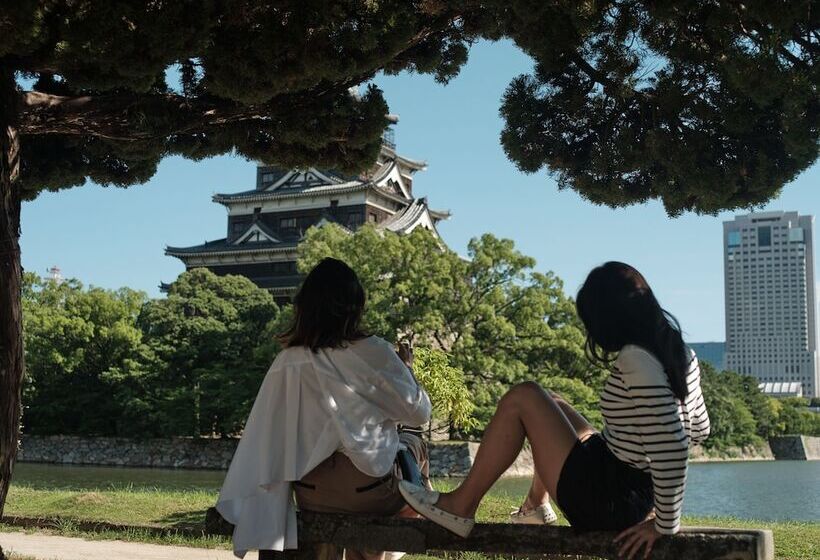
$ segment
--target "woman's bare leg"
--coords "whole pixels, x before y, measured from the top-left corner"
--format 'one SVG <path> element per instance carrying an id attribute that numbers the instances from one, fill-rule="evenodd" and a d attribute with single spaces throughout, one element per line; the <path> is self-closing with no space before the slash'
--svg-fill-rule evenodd
<path id="1" fill-rule="evenodd" d="M 594 427 L 575 409 L 559 395 L 550 391 L 549 394 L 560 408 L 571 424 L 578 438 L 583 441 L 592 435 L 595 431 Z M 529 511 L 549 502 L 550 496 L 536 469 L 533 475 L 532 483 L 528 493 L 521 507 L 522 511 Z"/>
<path id="2" fill-rule="evenodd" d="M 464 482 L 450 493 L 442 494 L 437 504 L 440 508 L 464 517 L 473 517 L 481 500 L 494 483 L 513 462 L 521 450 L 525 437 L 529 439 L 532 449 L 535 469 L 547 492 L 554 495 L 561 469 L 570 451 L 578 440 L 578 436 L 572 424 L 555 400 L 533 381 L 514 386 L 501 400 L 495 414 L 486 429 L 473 466 Z"/>

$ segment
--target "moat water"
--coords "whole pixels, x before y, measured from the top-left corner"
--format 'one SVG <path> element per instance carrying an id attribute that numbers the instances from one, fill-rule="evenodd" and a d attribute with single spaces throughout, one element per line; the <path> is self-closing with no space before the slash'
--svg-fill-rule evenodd
<path id="1" fill-rule="evenodd" d="M 708 516 L 732 516 L 740 518 L 777 521 L 784 520 L 820 521 L 820 461 L 766 461 L 762 462 L 728 462 L 691 464 L 684 505 L 685 515 Z M 129 487 L 174 490 L 199 490 L 217 492 L 224 477 L 224 471 L 213 471 L 49 465 L 21 463 L 16 466 L 13 484 L 26 485 L 38 488 L 54 488 L 92 490 Z M 528 487 L 528 479 L 512 478 L 499 481 L 492 491 L 518 497 L 524 495 Z"/>

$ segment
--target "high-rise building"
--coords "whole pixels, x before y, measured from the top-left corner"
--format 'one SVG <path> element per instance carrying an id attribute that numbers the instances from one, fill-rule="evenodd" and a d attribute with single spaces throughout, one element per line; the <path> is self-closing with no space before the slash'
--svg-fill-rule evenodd
<path id="1" fill-rule="evenodd" d="M 818 341 L 813 246 L 813 216 L 799 216 L 797 212 L 767 212 L 744 215 L 724 223 L 724 253 L 726 332 L 726 364 L 728 369 L 757 377 L 762 382 L 796 382 L 801 384 L 803 396 L 817 396 L 820 385 L 820 361 L 818 357 Z"/>

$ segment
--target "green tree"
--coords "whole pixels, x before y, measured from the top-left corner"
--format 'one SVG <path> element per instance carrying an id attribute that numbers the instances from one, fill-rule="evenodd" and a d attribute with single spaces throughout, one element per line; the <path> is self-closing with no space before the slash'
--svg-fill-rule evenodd
<path id="1" fill-rule="evenodd" d="M 554 378 L 574 378 L 596 386 L 604 375 L 584 357 L 584 335 L 572 301 L 564 295 L 561 281 L 551 273 L 533 272 L 534 260 L 516 251 L 513 242 L 485 235 L 470 242 L 467 260 L 445 248 L 431 232 L 420 228 L 405 237 L 365 226 L 353 234 L 335 226 L 310 229 L 299 249 L 299 270 L 305 273 L 324 257 L 331 256 L 344 260 L 357 272 L 368 295 L 364 324 L 366 329 L 394 341 L 442 349 L 448 352 L 452 365 L 465 373 L 467 386 L 477 407 L 476 416 L 483 422 L 489 419 L 498 399 L 513 383 L 533 379 L 543 384 Z"/>
<path id="2" fill-rule="evenodd" d="M 553 274 L 534 271 L 535 260 L 518 252 L 511 240 L 502 240 L 486 234 L 469 242 L 466 281 L 446 312 L 448 332 L 452 338 L 452 352 L 458 366 L 468 373 L 468 383 L 479 407 L 479 418 L 489 419 L 499 398 L 515 383 L 532 379 L 547 386 L 554 377 L 576 379 L 598 389 L 606 374 L 587 360 L 584 352 L 585 334 L 575 311 L 574 302 L 564 294 L 562 281 Z"/>
<path id="3" fill-rule="evenodd" d="M 141 332 L 136 324 L 137 317 L 146 300 L 145 294 L 125 288 L 115 291 L 93 288 L 85 289 L 76 279 L 59 283 L 27 273 L 24 280 L 24 313 L 26 358 L 28 365 L 26 384 L 27 407 L 30 412 L 25 419 L 25 428 L 28 433 L 51 434 L 116 435 L 123 412 L 119 402 L 111 398 L 113 387 L 108 376 L 121 374 L 140 375 L 141 359 L 145 351 Z"/>
<path id="4" fill-rule="evenodd" d="M 514 79 L 504 97 L 501 111 L 506 123 L 500 139 L 509 157 L 524 171 L 533 172 L 546 166 L 557 178 L 561 187 L 574 189 L 589 201 L 614 207 L 660 198 L 671 216 L 686 211 L 714 213 L 720 210 L 745 208 L 765 202 L 817 159 L 820 107 L 816 61 L 820 50 L 818 9 L 814 0 L 754 0 L 750 2 L 654 2 L 643 0 L 588 2 L 530 2 L 497 0 L 489 3 L 497 16 L 498 34 L 508 36 L 535 59 L 535 71 Z"/>
<path id="5" fill-rule="evenodd" d="M 733 372 L 719 372 L 709 364 L 704 362 L 700 364 L 701 372 L 701 385 L 711 424 L 710 435 L 703 444 L 705 448 L 722 449 L 732 446 L 744 446 L 761 444 L 762 440 L 757 434 L 758 426 L 752 410 L 747 403 L 751 390 L 759 392 L 756 382 L 750 385 L 746 377 Z"/>
<path id="6" fill-rule="evenodd" d="M 779 417 L 781 422 L 782 431 L 779 435 L 797 435 L 820 436 L 820 414 L 814 413 L 808 409 L 809 400 L 800 398 L 787 398 L 780 400 L 781 409 Z"/>
<path id="7" fill-rule="evenodd" d="M 307 273 L 323 258 L 332 256 L 347 262 L 357 273 L 368 297 L 363 324 L 365 329 L 378 334 L 393 342 L 403 342 L 413 346 L 437 336 L 439 345 L 444 348 L 448 347 L 445 332 L 446 324 L 453 301 L 462 287 L 466 265 L 458 256 L 442 247 L 441 242 L 423 228 L 418 228 L 408 235 L 399 235 L 378 230 L 371 226 L 362 227 L 353 234 L 333 224 L 322 227 L 310 228 L 299 247 L 298 268 L 302 273 Z"/>
<path id="8" fill-rule="evenodd" d="M 418 348 L 415 352 L 413 367 L 414 373 L 419 382 L 429 394 L 433 407 L 433 418 L 447 420 L 452 428 L 468 430 L 477 426 L 473 413 L 475 407 L 465 381 L 464 372 L 451 365 L 449 356 L 441 350 L 426 348 Z"/>
<path id="9" fill-rule="evenodd" d="M 125 376 L 119 380 L 124 408 L 135 414 L 126 422 L 137 434 L 186 435 L 234 434 L 240 431 L 256 395 L 262 378 L 270 362 L 256 351 L 266 340 L 268 323 L 275 321 L 278 310 L 270 294 L 242 276 L 218 276 L 206 269 L 195 269 L 181 275 L 170 287 L 167 298 L 150 301 L 140 314 L 139 322 L 152 355 L 150 373 L 133 377 Z"/>

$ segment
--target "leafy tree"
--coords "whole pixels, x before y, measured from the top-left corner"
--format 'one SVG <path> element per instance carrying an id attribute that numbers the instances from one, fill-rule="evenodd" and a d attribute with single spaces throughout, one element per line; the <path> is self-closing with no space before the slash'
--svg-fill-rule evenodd
<path id="1" fill-rule="evenodd" d="M 817 13 L 811 0 L 663 3 L 634 0 L 590 2 L 348 0 L 259 3 L 247 0 L 184 0 L 146 3 L 134 0 L 20 0 L 5 6 L 0 23 L 0 442 L 0 514 L 4 504 L 17 447 L 23 355 L 19 242 L 21 201 L 39 193 L 93 182 L 124 186 L 148 181 L 164 156 L 176 154 L 195 159 L 231 152 L 287 167 L 309 164 L 356 172 L 366 168 L 376 156 L 386 121 L 387 104 L 375 87 L 359 98 L 347 89 L 368 80 L 379 70 L 429 72 L 444 82 L 458 73 L 473 39 L 510 37 L 537 61 L 535 74 L 514 81 L 504 100 L 505 130 L 501 138 L 510 157 L 528 172 L 547 165 L 562 182 L 594 202 L 618 205 L 660 197 L 671 214 L 690 209 L 709 212 L 764 202 L 817 157 L 818 107 L 816 91 Z"/>
<path id="2" fill-rule="evenodd" d="M 433 417 L 443 419 L 449 422 L 452 428 L 468 430 L 476 426 L 476 421 L 472 414 L 475 407 L 471 399 L 471 395 L 465 383 L 464 372 L 450 365 L 450 360 L 446 353 L 440 350 L 427 348 L 420 348 L 415 351 L 413 370 L 419 382 L 428 393 L 433 404 Z"/>
<path id="3" fill-rule="evenodd" d="M 780 401 L 781 409 L 779 417 L 781 422 L 782 430 L 779 435 L 797 435 L 820 436 L 820 414 L 811 412 L 807 407 L 809 403 L 808 399 L 794 398 L 787 398 Z"/>
<path id="4" fill-rule="evenodd" d="M 364 324 L 367 329 L 391 340 L 438 348 L 448 352 L 453 366 L 463 371 L 480 420 L 487 421 L 498 399 L 515 382 L 534 379 L 544 384 L 553 377 L 570 377 L 596 385 L 602 378 L 602 372 L 590 364 L 583 354 L 584 336 L 572 301 L 564 295 L 561 282 L 552 273 L 544 274 L 533 271 L 534 261 L 516 251 L 512 242 L 487 235 L 470 242 L 467 260 L 443 247 L 429 231 L 419 228 L 404 237 L 365 226 L 353 234 L 332 225 L 310 229 L 300 247 L 298 265 L 300 271 L 307 272 L 324 257 L 331 256 L 344 260 L 357 272 L 368 295 Z"/>
<path id="5" fill-rule="evenodd" d="M 704 443 L 704 447 L 708 448 L 721 449 L 732 446 L 741 446 L 756 445 L 762 442 L 760 438 L 756 433 L 758 425 L 739 388 L 743 383 L 743 376 L 732 372 L 719 372 L 710 364 L 704 362 L 700 364 L 702 389 L 711 424 L 711 433 Z"/>
<path id="6" fill-rule="evenodd" d="M 30 433 L 51 434 L 115 435 L 123 412 L 118 402 L 111 398 L 112 386 L 107 376 L 114 374 L 140 375 L 141 357 L 145 350 L 141 332 L 136 325 L 136 319 L 146 299 L 145 294 L 125 288 L 115 291 L 94 288 L 86 289 L 75 279 L 59 283 L 27 273 L 24 280 L 24 312 L 26 355 L 28 370 L 26 382 L 27 408 L 31 411 L 25 419 L 25 430 Z"/>
<path id="7" fill-rule="evenodd" d="M 153 362 L 147 373 L 135 377 L 123 376 L 120 380 L 121 389 L 118 394 L 125 409 L 133 413 L 126 423 L 135 433 L 161 435 L 227 435 L 239 432 L 246 418 L 265 372 L 270 362 L 262 360 L 256 349 L 265 342 L 268 323 L 276 319 L 278 310 L 269 292 L 259 288 L 244 276 L 218 276 L 206 269 L 195 269 L 181 275 L 169 290 L 167 298 L 149 301 L 138 319 L 143 330 L 146 344 L 152 353 Z"/>
<path id="8" fill-rule="evenodd" d="M 578 379 L 573 379 L 562 377 L 551 377 L 544 380 L 544 387 L 559 395 L 567 402 L 587 419 L 592 425 L 599 429 L 603 429 L 603 418 L 599 404 L 599 392 L 588 386 Z"/>
<path id="9" fill-rule="evenodd" d="M 425 229 L 419 227 L 408 235 L 399 235 L 380 231 L 371 226 L 362 227 L 353 235 L 338 226 L 331 224 L 324 227 L 309 228 L 299 248 L 298 269 L 305 274 L 324 258 L 330 256 L 342 259 L 356 271 L 368 297 L 363 324 L 365 329 L 395 342 L 404 342 L 412 346 L 420 342 L 426 342 L 437 334 L 443 333 L 452 303 L 461 287 L 466 268 L 466 264 L 453 253 L 443 249 L 439 241 Z M 444 338 L 435 341 L 443 348 L 449 347 Z"/>
<path id="10" fill-rule="evenodd" d="M 454 303 L 446 312 L 448 330 L 452 337 L 452 352 L 461 368 L 468 373 L 469 385 L 479 406 L 481 419 L 489 419 L 498 400 L 511 385 L 526 380 L 534 380 L 546 386 L 552 378 L 575 378 L 598 389 L 606 374 L 587 360 L 584 352 L 585 334 L 575 311 L 574 302 L 564 294 L 562 281 L 552 273 L 534 272 L 534 260 L 516 251 L 512 241 L 498 239 L 488 233 L 469 242 L 466 286 L 454 295 Z"/>
<path id="11" fill-rule="evenodd" d="M 820 17 L 814 0 L 683 2 L 658 2 L 642 0 L 587 2 L 515 2 L 498 0 L 490 3 L 497 12 L 499 35 L 507 35 L 536 60 L 535 72 L 515 78 L 505 94 L 501 111 L 506 123 L 500 139 L 508 155 L 522 171 L 533 172 L 546 166 L 557 178 L 561 187 L 574 189 L 591 202 L 615 207 L 656 198 L 662 200 L 670 216 L 687 211 L 715 213 L 719 210 L 745 208 L 766 202 L 817 158 L 820 108 L 816 62 L 820 49 Z"/>

